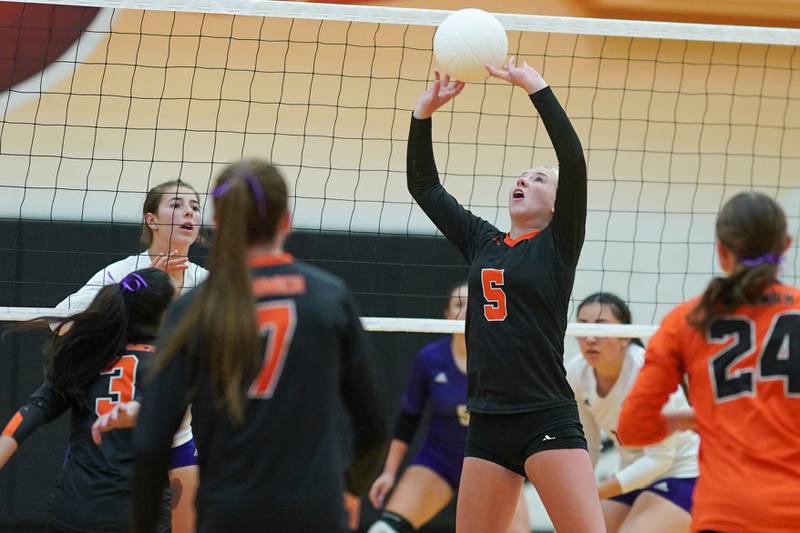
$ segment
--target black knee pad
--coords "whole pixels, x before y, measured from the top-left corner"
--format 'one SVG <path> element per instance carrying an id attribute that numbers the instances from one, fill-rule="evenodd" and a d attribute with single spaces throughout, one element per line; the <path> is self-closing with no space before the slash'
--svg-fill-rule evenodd
<path id="1" fill-rule="evenodd" d="M 382 514 L 380 519 L 374 523 L 367 533 L 412 533 L 416 531 L 410 522 L 400 515 L 385 510 Z"/>

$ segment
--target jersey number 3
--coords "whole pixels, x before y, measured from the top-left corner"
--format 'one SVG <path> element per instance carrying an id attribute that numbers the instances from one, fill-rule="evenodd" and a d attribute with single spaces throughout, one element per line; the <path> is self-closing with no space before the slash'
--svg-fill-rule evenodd
<path id="1" fill-rule="evenodd" d="M 754 396 L 756 379 L 764 380 L 782 380 L 784 384 L 784 395 L 789 396 L 800 396 L 800 313 L 785 313 L 775 316 L 766 336 L 761 353 L 756 362 L 756 370 L 742 368 L 731 371 L 730 367 L 755 352 L 755 325 L 750 319 L 732 317 L 716 320 L 711 324 L 708 337 L 711 342 L 726 342 L 733 336 L 736 340 L 720 352 L 709 359 L 709 372 L 717 402 L 733 399 L 742 396 Z"/>
<path id="2" fill-rule="evenodd" d="M 136 380 L 136 373 L 139 361 L 138 357 L 132 354 L 122 355 L 116 363 L 102 372 L 101 375 L 110 375 L 109 384 L 109 397 L 96 398 L 95 403 L 95 412 L 98 417 L 110 412 L 116 404 L 126 403 L 132 400 L 135 394 Z"/>
<path id="3" fill-rule="evenodd" d="M 267 335 L 267 340 L 263 363 L 259 372 L 249 389 L 248 396 L 254 399 L 268 399 L 273 395 L 281 374 L 286 357 L 293 338 L 296 324 L 296 309 L 294 300 L 277 300 L 257 305 L 257 325 L 262 335 Z"/>
<path id="4" fill-rule="evenodd" d="M 481 270 L 481 278 L 483 297 L 488 303 L 483 306 L 484 314 L 487 321 L 503 321 L 507 318 L 506 295 L 503 289 L 504 281 L 504 270 L 500 269 L 485 268 Z"/>

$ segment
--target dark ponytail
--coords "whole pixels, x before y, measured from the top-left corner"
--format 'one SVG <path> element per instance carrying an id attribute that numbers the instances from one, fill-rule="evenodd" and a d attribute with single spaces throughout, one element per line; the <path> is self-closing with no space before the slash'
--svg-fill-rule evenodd
<path id="1" fill-rule="evenodd" d="M 208 372 L 218 405 L 225 407 L 230 417 L 237 422 L 243 422 L 246 390 L 263 358 L 263 353 L 259 353 L 260 339 L 255 320 L 255 301 L 252 293 L 250 272 L 247 261 L 248 248 L 253 244 L 274 242 L 280 222 L 287 210 L 287 186 L 276 168 L 260 160 L 245 160 L 225 168 L 216 181 L 213 195 L 217 225 L 210 249 L 209 260 L 210 275 L 200 289 L 195 302 L 182 317 L 160 351 L 160 357 L 154 371 L 158 373 L 185 346 L 200 333 L 202 346 L 201 354 L 204 371 Z"/>
<path id="2" fill-rule="evenodd" d="M 715 278 L 709 283 L 700 300 L 687 317 L 688 322 L 703 332 L 719 316 L 730 312 L 742 305 L 755 303 L 770 285 L 777 280 L 780 259 L 787 243 L 787 226 L 785 214 L 775 200 L 759 192 L 744 192 L 736 195 L 726 202 L 719 214 L 716 225 L 717 239 L 735 255 L 738 261 L 728 276 Z"/>
<path id="3" fill-rule="evenodd" d="M 632 324 L 632 314 L 626 302 L 616 295 L 608 292 L 597 292 L 586 297 L 578 306 L 576 313 L 586 305 L 596 303 L 609 308 L 616 319 L 622 324 Z M 643 342 L 638 338 L 631 338 L 630 342 L 644 348 Z"/>
<path id="4" fill-rule="evenodd" d="M 57 327 L 51 342 L 46 351 L 45 378 L 72 408 L 84 412 L 91 409 L 84 391 L 103 370 L 114 364 L 118 360 L 128 343 L 133 342 L 152 341 L 159 327 L 161 316 L 174 295 L 174 287 L 167 273 L 157 269 L 147 268 L 128 275 L 120 282 L 102 288 L 86 310 L 68 318 Z M 50 319 L 40 319 L 27 325 L 47 325 Z"/>

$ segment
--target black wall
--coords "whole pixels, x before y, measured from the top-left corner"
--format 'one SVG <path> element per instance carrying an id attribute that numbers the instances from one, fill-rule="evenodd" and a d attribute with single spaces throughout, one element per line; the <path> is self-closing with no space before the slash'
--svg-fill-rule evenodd
<path id="1" fill-rule="evenodd" d="M 447 291 L 467 274 L 463 259 L 441 238 L 333 233 L 298 232 L 292 235 L 286 247 L 298 258 L 310 262 L 343 278 L 357 296 L 363 316 L 441 317 Z M 0 221 L 0 306 L 52 307 L 64 297 L 78 289 L 91 275 L 109 263 L 138 252 L 138 225 L 19 221 Z M 63 461 L 67 431 L 67 416 L 39 430 L 28 439 L 0 474 L 0 531 L 41 531 L 46 497 Z M 6 335 L 0 342 L 0 428 L 41 381 L 43 334 L 26 332 Z M 392 410 L 385 414 L 392 421 L 414 353 L 435 336 L 397 333 L 370 333 L 369 337 L 387 384 L 385 393 Z M 423 532 L 451 531 L 453 519 L 452 505 Z M 191 252 L 191 260 L 204 265 L 205 249 L 198 247 Z M 368 525 L 376 515 L 366 500 L 362 523 Z"/>

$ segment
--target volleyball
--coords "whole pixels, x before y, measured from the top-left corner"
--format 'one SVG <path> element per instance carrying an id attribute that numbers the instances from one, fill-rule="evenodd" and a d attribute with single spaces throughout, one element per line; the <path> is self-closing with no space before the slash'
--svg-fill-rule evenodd
<path id="1" fill-rule="evenodd" d="M 499 68 L 505 60 L 508 50 L 508 39 L 502 24 L 490 13 L 474 7 L 453 12 L 438 26 L 433 43 L 434 53 L 439 69 L 454 79 L 469 82 L 476 82 L 484 79 L 489 75 L 484 65 L 488 64 Z"/>

